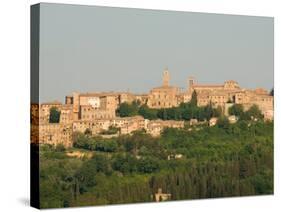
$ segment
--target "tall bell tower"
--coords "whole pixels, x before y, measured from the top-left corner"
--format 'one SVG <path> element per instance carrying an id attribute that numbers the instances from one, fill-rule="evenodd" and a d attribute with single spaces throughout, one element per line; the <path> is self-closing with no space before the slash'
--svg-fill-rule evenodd
<path id="1" fill-rule="evenodd" d="M 194 76 L 193 78 L 192 76 L 188 78 L 188 89 L 191 90 L 192 89 L 195 82 Z"/>
<path id="2" fill-rule="evenodd" d="M 170 77 L 169 73 L 168 68 L 165 68 L 163 74 L 163 86 L 165 87 L 169 86 Z"/>

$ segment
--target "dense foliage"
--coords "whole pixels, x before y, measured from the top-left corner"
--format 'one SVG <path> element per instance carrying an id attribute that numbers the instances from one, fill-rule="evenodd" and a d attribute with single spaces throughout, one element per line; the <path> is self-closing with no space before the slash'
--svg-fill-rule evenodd
<path id="1" fill-rule="evenodd" d="M 56 107 L 52 107 L 50 110 L 49 123 L 59 123 L 60 119 L 60 112 Z"/>
<path id="2" fill-rule="evenodd" d="M 233 124 L 223 124 L 212 127 L 201 126 L 200 129 L 195 127 L 191 131 L 187 128 L 181 129 L 166 128 L 160 137 L 154 138 L 142 132 L 137 132 L 130 136 L 124 136 L 108 139 L 97 137 L 92 137 L 88 134 L 76 134 L 74 140 L 75 148 L 65 150 L 60 147 L 55 148 L 50 146 L 42 145 L 40 151 L 40 193 L 41 207 L 60 207 L 141 202 L 154 201 L 151 195 L 155 194 L 158 188 L 162 188 L 163 192 L 171 193 L 171 200 L 236 196 L 267 194 L 273 194 L 273 123 L 267 123 L 259 121 L 247 121 L 243 120 Z M 68 157 L 67 152 L 93 153 L 92 157 Z M 179 159 L 174 159 L 173 155 L 182 155 Z"/>
<path id="3" fill-rule="evenodd" d="M 241 120 L 245 120 L 247 121 L 255 119 L 258 120 L 262 120 L 263 118 L 263 116 L 261 110 L 257 107 L 259 106 L 255 105 L 251 106 L 248 110 L 245 111 L 243 105 L 239 104 L 234 104 L 233 106 L 229 108 L 229 113 L 230 115 L 234 115 L 238 117 L 240 121 Z"/>

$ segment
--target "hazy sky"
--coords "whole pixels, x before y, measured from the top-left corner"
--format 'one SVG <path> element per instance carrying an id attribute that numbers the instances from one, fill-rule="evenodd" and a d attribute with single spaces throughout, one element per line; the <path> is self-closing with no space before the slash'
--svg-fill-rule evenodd
<path id="1" fill-rule="evenodd" d="M 146 93 L 152 88 L 161 84 L 162 72 L 165 67 L 169 68 L 172 84 L 186 89 L 188 76 L 194 76 L 199 83 L 215 83 L 220 84 L 229 79 L 237 80 L 241 87 L 251 88 L 262 87 L 270 90 L 273 86 L 273 57 L 274 45 L 273 37 L 274 31 L 273 18 L 265 17 L 238 16 L 183 12 L 131 9 L 42 3 L 40 11 L 40 101 L 64 100 L 64 96 L 70 94 L 74 91 L 86 92 L 105 91 L 130 91 L 136 93 Z"/>

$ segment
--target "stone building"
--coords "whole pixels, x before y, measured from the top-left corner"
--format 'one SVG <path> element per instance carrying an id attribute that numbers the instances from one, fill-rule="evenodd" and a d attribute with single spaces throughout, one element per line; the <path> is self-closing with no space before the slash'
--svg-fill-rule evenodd
<path id="1" fill-rule="evenodd" d="M 158 119 L 160 120 L 152 120 L 148 122 L 146 130 L 147 130 L 147 133 L 151 134 L 153 136 L 160 136 L 160 135 L 164 128 L 183 128 L 184 126 L 184 121 L 166 120 L 162 120 Z"/>
<path id="2" fill-rule="evenodd" d="M 64 104 L 66 105 L 61 105 L 60 108 L 60 119 L 59 123 L 70 124 L 73 122 L 73 109 L 72 105 Z"/>
<path id="3" fill-rule="evenodd" d="M 267 91 L 262 89 L 248 90 L 244 90 L 246 89 L 242 90 L 238 93 L 235 94 L 235 102 L 233 103 L 239 104 L 243 104 L 246 109 L 250 108 L 253 104 L 257 105 L 262 112 L 264 113 L 269 110 L 273 110 L 273 104 L 274 104 L 273 100 L 273 96 L 270 96 L 267 92 Z"/>
<path id="4" fill-rule="evenodd" d="M 194 78 L 189 78 L 189 87 L 188 92 L 191 96 L 194 91 L 195 91 L 197 95 L 197 106 L 205 106 L 210 104 L 214 107 L 220 106 L 224 111 L 225 115 L 228 115 L 228 109 L 234 104 L 239 104 L 243 105 L 244 109 L 247 110 L 253 105 L 257 105 L 263 114 L 267 113 L 273 110 L 273 96 L 269 95 L 268 91 L 261 88 L 258 88 L 254 90 L 246 89 L 242 89 L 236 81 L 230 80 L 226 81 L 224 84 L 218 85 L 199 84 L 195 83 Z"/>
<path id="5" fill-rule="evenodd" d="M 42 144 L 48 144 L 55 145 L 62 144 L 66 147 L 71 147 L 72 145 L 72 124 L 71 124 L 49 123 L 47 124 L 40 124 L 39 127 L 39 143 Z"/>
<path id="6" fill-rule="evenodd" d="M 148 133 L 154 136 L 159 136 L 164 128 L 168 127 L 173 128 L 184 128 L 184 121 L 165 120 L 149 120 L 145 119 L 141 116 L 134 116 L 132 117 L 116 117 L 112 119 L 89 120 L 79 120 L 73 122 L 73 132 L 79 132 L 84 133 L 87 129 L 91 131 L 93 135 L 97 135 L 102 132 L 108 130 L 112 126 L 120 129 L 120 134 L 131 134 L 132 132 L 144 129 Z"/>
<path id="7" fill-rule="evenodd" d="M 85 132 L 87 129 L 91 131 L 92 135 L 96 135 L 105 130 L 108 130 L 111 125 L 111 121 L 108 119 L 101 119 L 99 120 L 78 120 L 73 122 L 72 128 L 73 132 L 76 132 L 85 133 Z"/>
<path id="8" fill-rule="evenodd" d="M 39 121 L 41 125 L 41 123 L 44 124 L 49 123 L 50 111 L 51 108 L 55 108 L 60 111 L 62 104 L 62 103 L 58 101 L 53 101 L 55 102 L 51 102 L 41 103 L 39 109 Z"/>
<path id="9" fill-rule="evenodd" d="M 134 96 L 134 100 L 140 103 L 141 105 L 146 104 L 147 104 L 149 95 L 147 94 L 137 94 L 135 95 Z"/>
<path id="10" fill-rule="evenodd" d="M 92 135 L 96 135 L 100 133 L 109 129 L 110 126 L 115 127 L 120 129 L 120 134 L 130 134 L 134 131 L 135 131 L 146 128 L 148 119 L 147 121 L 141 116 L 135 116 L 133 117 L 116 117 L 112 119 L 86 120 L 82 120 L 74 121 L 73 124 L 73 132 L 77 131 L 83 133 L 88 129 L 92 132 Z"/>
<path id="11" fill-rule="evenodd" d="M 72 130 L 73 114 L 73 110 L 72 105 L 67 105 L 69 104 L 64 105 L 60 102 L 56 101 L 52 102 L 47 102 L 40 104 L 39 109 L 39 125 L 37 126 L 31 126 L 32 131 L 32 136 L 34 136 L 34 132 L 38 131 L 38 136 L 37 138 L 40 144 L 50 144 L 55 145 L 62 144 L 67 147 L 73 146 L 72 145 Z M 49 123 L 50 117 L 50 111 L 52 108 L 56 108 L 60 113 L 60 118 L 59 123 Z"/>
<path id="12" fill-rule="evenodd" d="M 135 131 L 143 129 L 146 129 L 148 120 L 145 119 L 141 116 L 134 116 L 132 117 L 122 117 L 124 118 L 117 117 L 117 118 L 112 120 L 112 126 L 119 128 L 120 128 L 120 134 L 130 134 Z"/>
<path id="13" fill-rule="evenodd" d="M 227 81 L 223 84 L 216 84 L 212 85 L 208 84 L 199 84 L 195 83 L 194 77 L 190 77 L 192 78 L 189 78 L 189 87 L 188 92 L 192 95 L 193 92 L 196 92 L 197 96 L 197 102 L 198 106 L 205 106 L 211 103 L 214 107 L 218 107 L 219 106 L 223 107 L 227 102 L 232 102 L 235 94 L 235 92 L 240 91 L 240 88 L 237 82 L 232 80 Z"/>
<path id="14" fill-rule="evenodd" d="M 105 119 L 111 119 L 115 118 L 115 110 L 108 110 L 100 108 L 94 108 L 90 105 L 83 105 L 85 106 L 81 106 L 80 111 L 80 119 L 85 120 Z"/>
<path id="15" fill-rule="evenodd" d="M 170 77 L 169 72 L 166 68 L 163 73 L 163 82 L 162 86 L 154 88 L 149 92 L 148 99 L 147 103 L 148 107 L 153 108 L 168 108 L 175 107 L 179 105 L 178 97 L 180 93 L 180 89 L 178 87 L 170 86 L 169 81 L 170 81 Z"/>
<path id="16" fill-rule="evenodd" d="M 125 102 L 127 103 L 131 103 L 136 100 L 136 96 L 133 94 L 128 92 L 125 92 L 117 94 L 119 99 L 118 100 L 118 104 L 125 103 Z"/>
<path id="17" fill-rule="evenodd" d="M 119 95 L 116 94 L 111 92 L 107 93 L 104 92 L 100 93 L 80 93 L 74 92 L 72 96 L 67 96 L 66 99 L 66 104 L 71 104 L 72 102 L 73 108 L 73 114 L 74 120 L 84 119 L 87 120 L 96 119 L 107 118 L 111 118 L 115 117 L 115 111 L 117 108 L 119 104 Z"/>

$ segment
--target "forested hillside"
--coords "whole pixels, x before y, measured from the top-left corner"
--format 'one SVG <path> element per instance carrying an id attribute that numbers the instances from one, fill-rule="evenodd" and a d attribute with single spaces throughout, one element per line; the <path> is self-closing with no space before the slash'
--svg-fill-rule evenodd
<path id="1" fill-rule="evenodd" d="M 171 194 L 171 200 L 240 196 L 269 194 L 273 194 L 273 123 L 265 123 L 261 121 L 240 121 L 235 124 L 219 125 L 212 127 L 204 126 L 180 129 L 165 129 L 160 138 L 154 138 L 143 132 L 137 132 L 130 136 L 124 136 L 108 139 L 82 134 L 76 134 L 74 138 L 74 149 L 65 149 L 61 146 L 53 147 L 45 145 L 40 146 L 40 199 L 42 208 L 126 203 L 155 201 L 153 195 L 157 192 L 158 188 L 162 188 L 163 192 Z M 67 153 L 78 152 L 84 157 L 70 157 Z"/>

